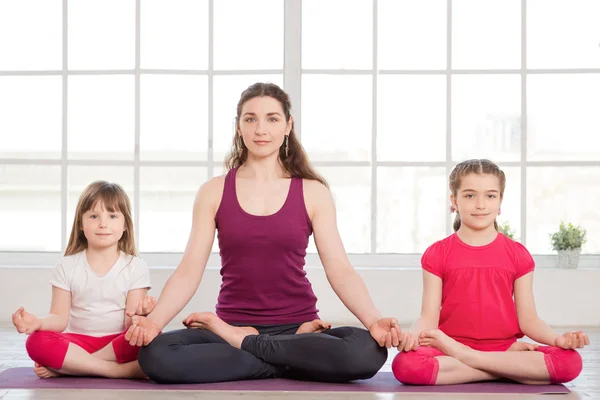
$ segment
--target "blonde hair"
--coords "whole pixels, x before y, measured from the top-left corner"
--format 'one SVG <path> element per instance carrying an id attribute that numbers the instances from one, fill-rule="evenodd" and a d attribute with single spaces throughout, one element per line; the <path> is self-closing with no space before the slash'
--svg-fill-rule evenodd
<path id="1" fill-rule="evenodd" d="M 85 250 L 89 245 L 82 229 L 83 214 L 92 209 L 100 203 L 110 212 L 118 211 L 122 213 L 124 217 L 126 229 L 118 243 L 118 249 L 129 255 L 137 256 L 131 212 L 131 206 L 130 201 L 125 191 L 119 184 L 102 181 L 95 181 L 86 187 L 79 199 L 76 207 L 76 211 L 68 244 L 64 255 L 67 256 L 75 254 Z"/>
<path id="2" fill-rule="evenodd" d="M 452 194 L 456 199 L 458 190 L 461 184 L 462 178 L 470 174 L 487 174 L 496 176 L 498 178 L 500 187 L 500 198 L 502 200 L 505 188 L 506 180 L 504 172 L 493 162 L 487 159 L 470 159 L 457 164 L 451 173 L 449 179 L 449 187 Z M 458 231 L 461 225 L 461 219 L 458 210 L 456 210 L 456 216 L 453 225 L 454 231 Z M 494 226 L 497 231 L 498 227 L 497 221 L 494 221 Z"/>

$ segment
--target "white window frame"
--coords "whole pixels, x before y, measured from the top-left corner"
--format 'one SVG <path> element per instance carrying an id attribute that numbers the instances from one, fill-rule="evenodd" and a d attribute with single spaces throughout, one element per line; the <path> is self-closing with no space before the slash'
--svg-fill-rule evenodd
<path id="1" fill-rule="evenodd" d="M 111 70 L 91 71 L 71 70 L 67 69 L 68 51 L 68 0 L 62 0 L 62 8 L 62 69 L 43 71 L 0 71 L 0 76 L 34 76 L 47 75 L 62 76 L 62 147 L 60 159 L 0 159 L 0 163 L 11 165 L 57 165 L 61 167 L 61 248 L 66 248 L 67 228 L 67 167 L 75 165 L 82 166 L 134 166 L 134 185 L 133 202 L 136 239 L 139 239 L 140 193 L 140 167 L 151 166 L 207 166 L 209 178 L 213 177 L 216 165 L 223 161 L 213 159 L 213 76 L 218 75 L 238 75 L 283 74 L 284 86 L 292 101 L 297 132 L 301 136 L 301 80 L 303 74 L 372 75 L 372 136 L 371 161 L 346 162 L 342 161 L 314 162 L 315 167 L 332 166 L 362 166 L 371 167 L 371 254 L 349 254 L 353 266 L 369 268 L 418 268 L 420 264 L 420 254 L 389 254 L 375 253 L 377 232 L 377 167 L 383 166 L 406 167 L 445 167 L 448 176 L 454 165 L 452 158 L 451 113 L 452 75 L 511 74 L 521 76 L 521 113 L 523 117 L 520 161 L 499 163 L 500 167 L 521 167 L 521 237 L 525 245 L 527 227 L 526 208 L 528 167 L 583 167 L 600 166 L 600 162 L 536 162 L 527 160 L 527 77 L 534 74 L 587 73 L 600 73 L 600 69 L 528 69 L 526 65 L 526 0 L 521 0 L 521 69 L 475 70 L 452 69 L 452 0 L 447 0 L 447 53 L 446 68 L 439 70 L 378 70 L 377 59 L 377 0 L 373 0 L 373 60 L 371 69 L 351 70 L 303 69 L 301 64 L 302 22 L 302 0 L 284 0 L 284 68 L 272 70 L 235 70 L 219 71 L 213 69 L 213 50 L 214 0 L 208 0 L 209 22 L 208 70 L 173 70 L 141 69 L 140 64 L 140 16 L 141 0 L 136 0 L 135 27 L 135 67 L 131 70 Z M 377 115 L 377 80 L 379 75 L 409 74 L 446 75 L 446 160 L 439 162 L 400 162 L 378 161 L 376 149 Z M 208 79 L 208 157 L 206 161 L 140 161 L 140 78 L 143 74 L 207 75 Z M 69 160 L 67 152 L 67 93 L 68 77 L 76 75 L 103 75 L 120 74 L 133 75 L 135 79 L 135 142 L 134 159 L 130 161 L 98 160 Z M 0 253 L 0 265 L 53 265 L 60 256 L 60 252 L 30 252 L 6 251 Z M 141 253 L 149 264 L 156 266 L 176 266 L 183 253 Z M 581 255 L 580 268 L 600 267 L 600 254 Z M 556 255 L 533 255 L 539 267 L 556 267 Z M 307 266 L 319 266 L 320 262 L 317 255 L 310 253 L 307 257 Z M 218 254 L 212 253 L 208 264 L 210 268 L 218 268 L 220 262 Z M 451 221 L 446 219 L 446 235 L 452 232 Z M 448 191 L 444 185 L 440 190 Z"/>

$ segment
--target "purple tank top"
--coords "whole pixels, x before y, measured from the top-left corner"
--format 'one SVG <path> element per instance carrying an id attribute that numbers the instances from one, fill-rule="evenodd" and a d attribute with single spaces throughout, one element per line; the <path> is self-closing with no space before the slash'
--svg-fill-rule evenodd
<path id="1" fill-rule="evenodd" d="M 216 307 L 216 314 L 227 323 L 270 324 L 283 324 L 300 323 L 318 318 L 316 303 L 317 299 L 308 280 L 304 269 L 306 252 L 309 237 L 312 233 L 312 226 L 305 207 L 303 192 L 302 178 L 292 178 L 287 197 L 281 209 L 273 214 L 265 216 L 252 215 L 244 211 L 238 202 L 236 190 L 236 168 L 229 171 L 226 175 L 222 199 L 215 217 L 222 266 L 221 270 L 222 282 Z"/>

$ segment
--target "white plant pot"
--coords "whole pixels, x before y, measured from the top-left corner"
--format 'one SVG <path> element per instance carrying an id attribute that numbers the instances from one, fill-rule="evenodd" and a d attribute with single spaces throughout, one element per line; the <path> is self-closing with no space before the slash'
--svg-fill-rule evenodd
<path id="1" fill-rule="evenodd" d="M 557 251 L 558 261 L 558 265 L 560 268 L 571 269 L 575 269 L 578 267 L 579 257 L 581 252 L 581 248 L 578 249 L 564 250 Z"/>

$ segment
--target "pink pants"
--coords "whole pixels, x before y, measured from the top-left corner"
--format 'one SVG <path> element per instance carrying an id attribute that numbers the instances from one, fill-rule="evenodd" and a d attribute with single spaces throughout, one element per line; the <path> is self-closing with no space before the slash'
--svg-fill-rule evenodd
<path id="1" fill-rule="evenodd" d="M 396 378 L 403 384 L 422 385 L 434 385 L 437 380 L 439 368 L 439 363 L 437 357 L 444 356 L 444 353 L 432 347 L 422 346 L 415 351 L 405 352 L 400 352 L 394 359 L 392 363 L 392 370 Z M 552 383 L 562 383 L 569 382 L 576 378 L 580 373 L 582 369 L 582 360 L 580 354 L 574 350 L 566 350 L 555 347 L 547 346 L 539 346 L 536 351 L 544 353 L 544 360 Z"/>
<path id="2" fill-rule="evenodd" d="M 75 344 L 91 354 L 111 344 L 118 363 L 122 363 L 137 360 L 138 354 L 140 347 L 136 346 L 131 346 L 125 339 L 125 333 L 96 337 L 79 334 L 54 332 L 48 331 L 36 331 L 27 338 L 26 345 L 26 349 L 31 359 L 36 362 L 44 366 L 57 370 L 61 369 L 70 343 Z"/>

